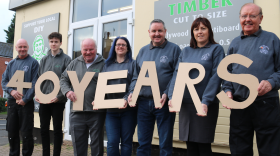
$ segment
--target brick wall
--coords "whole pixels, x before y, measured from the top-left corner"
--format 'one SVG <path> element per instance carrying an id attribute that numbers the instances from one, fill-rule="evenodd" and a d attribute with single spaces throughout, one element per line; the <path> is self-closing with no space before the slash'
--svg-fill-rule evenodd
<path id="1" fill-rule="evenodd" d="M 9 61 L 8 62 L 12 60 L 12 58 L 0 57 L 0 82 L 2 81 L 2 75 L 6 69 L 7 65 L 6 66 L 5 61 Z M 0 96 L 3 97 L 3 92 L 2 88 L 1 83 L 0 84 Z"/>

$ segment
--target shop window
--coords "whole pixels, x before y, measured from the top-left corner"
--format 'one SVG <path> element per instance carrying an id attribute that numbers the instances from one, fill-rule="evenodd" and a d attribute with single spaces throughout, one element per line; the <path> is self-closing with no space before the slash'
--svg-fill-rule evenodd
<path id="1" fill-rule="evenodd" d="M 73 43 L 73 56 L 72 58 L 74 59 L 80 56 L 81 54 L 81 44 L 82 40 L 86 39 L 87 38 L 93 38 L 93 26 L 89 26 L 91 27 L 88 27 L 77 29 L 74 30 L 74 34 L 73 38 L 74 36 Z"/>
<path id="2" fill-rule="evenodd" d="M 102 0 L 102 16 L 108 15 L 116 13 L 125 11 L 132 10 L 132 0 L 124 0 L 118 1 L 120 0 Z"/>
<path id="3" fill-rule="evenodd" d="M 73 11 L 73 22 L 76 22 L 93 18 L 98 17 L 98 8 L 99 0 L 74 0 Z"/>
<path id="4" fill-rule="evenodd" d="M 103 27 L 103 44 L 102 53 L 104 58 L 107 59 L 113 42 L 115 38 L 119 36 L 126 37 L 127 37 L 127 20 L 120 20 L 122 21 L 118 21 L 104 24 Z"/>

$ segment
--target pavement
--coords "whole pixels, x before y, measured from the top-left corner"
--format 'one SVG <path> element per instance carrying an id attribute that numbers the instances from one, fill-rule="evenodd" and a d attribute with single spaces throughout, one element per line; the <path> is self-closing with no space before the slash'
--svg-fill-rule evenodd
<path id="1" fill-rule="evenodd" d="M 61 150 L 61 156 L 72 156 L 74 155 L 73 150 L 72 142 L 70 141 L 66 141 L 64 140 Z M 34 144 L 34 148 L 32 156 L 42 156 L 42 145 L 40 144 Z M 0 156 L 8 156 L 9 154 L 9 144 L 7 144 L 3 146 L 0 146 Z M 51 148 L 50 155 L 53 155 L 53 147 L 51 144 Z M 88 148 L 88 156 L 92 155 L 91 154 L 90 148 Z M 106 149 L 104 149 L 104 156 L 107 156 L 106 151 Z M 21 146 L 22 148 L 22 143 Z"/>
<path id="2" fill-rule="evenodd" d="M 6 115 L 0 115 L 0 156 L 8 156 L 9 154 L 9 149 L 8 134 L 6 130 Z M 73 142 L 64 140 L 63 143 L 61 150 L 61 156 L 74 156 L 72 143 Z M 40 144 L 34 144 L 34 148 L 32 156 L 42 156 L 42 145 Z M 53 146 L 51 143 L 51 150 L 50 152 L 52 156 L 53 154 Z M 91 155 L 91 151 L 89 147 L 88 150 L 88 155 Z M 106 151 L 106 147 L 104 150 L 104 156 L 107 156 Z M 21 143 L 21 147 L 22 149 L 22 145 Z"/>

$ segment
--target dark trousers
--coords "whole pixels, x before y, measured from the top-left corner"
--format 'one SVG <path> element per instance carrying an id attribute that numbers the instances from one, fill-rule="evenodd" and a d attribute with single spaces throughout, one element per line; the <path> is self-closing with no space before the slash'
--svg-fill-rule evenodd
<path id="1" fill-rule="evenodd" d="M 34 117 L 34 113 L 33 115 L 34 109 L 34 104 L 33 100 L 29 102 L 24 106 L 18 105 L 15 100 L 10 100 L 9 98 L 8 103 L 8 109 L 7 122 L 6 129 L 8 132 L 8 137 L 10 148 L 9 156 L 19 156 L 20 154 L 20 141 L 19 130 L 21 133 L 23 146 L 22 147 L 22 155 L 25 156 L 31 156 L 33 152 L 34 144 L 33 137 Z"/>
<path id="2" fill-rule="evenodd" d="M 190 142 L 186 142 L 187 146 L 187 156 L 212 156 L 212 154 L 211 143 L 202 143 Z"/>
<path id="3" fill-rule="evenodd" d="M 105 123 L 106 125 L 106 129 L 108 141 L 107 146 L 107 155 L 110 156 L 131 156 L 132 152 L 132 148 L 133 136 L 137 122 L 137 109 L 131 109 L 133 110 L 129 110 L 122 112 L 107 112 L 106 117 Z M 121 153 L 120 155 L 119 149 L 119 145 L 121 139 Z"/>
<path id="4" fill-rule="evenodd" d="M 106 114 L 106 112 L 71 112 L 70 115 L 70 127 L 71 135 L 74 151 L 74 156 L 87 156 L 88 148 L 88 137 L 90 134 L 90 138 L 91 156 L 103 156 L 104 152 L 104 126 Z"/>
<path id="5" fill-rule="evenodd" d="M 51 116 L 53 120 L 54 138 L 54 144 L 53 155 L 55 156 L 59 156 L 61 152 L 61 148 L 63 136 L 62 130 L 63 112 L 65 107 L 65 103 L 53 103 L 51 104 L 40 104 L 39 112 L 40 120 L 40 129 L 42 141 L 42 145 L 43 149 L 42 154 L 44 156 L 50 156 L 50 138 L 49 134 L 50 124 Z"/>
<path id="6" fill-rule="evenodd" d="M 256 132 L 256 136 L 259 156 L 279 156 L 280 144 L 280 115 L 279 100 L 278 96 L 273 98 L 269 98 L 262 100 L 256 101 L 248 107 L 244 109 L 232 109 L 230 117 L 230 148 L 232 156 L 253 156 L 253 141 L 254 131 Z"/>
<path id="7" fill-rule="evenodd" d="M 160 109 L 155 109 L 154 100 L 151 100 L 139 99 L 137 103 L 138 105 L 138 118 L 137 116 L 138 124 L 138 138 L 139 146 L 137 150 L 137 156 L 150 156 L 151 154 L 151 144 L 153 136 L 155 121 L 156 119 L 157 124 L 159 139 L 160 156 L 170 156 L 172 155 L 173 147 L 173 131 L 175 119 L 175 113 L 170 113 L 169 110 L 167 102 L 163 105 L 165 106 Z"/>

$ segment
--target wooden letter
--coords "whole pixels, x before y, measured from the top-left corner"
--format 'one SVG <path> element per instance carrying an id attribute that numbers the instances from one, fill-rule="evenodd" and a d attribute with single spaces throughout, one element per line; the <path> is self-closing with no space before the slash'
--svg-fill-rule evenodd
<path id="1" fill-rule="evenodd" d="M 195 106 L 198 113 L 201 114 L 205 114 L 202 109 L 201 102 L 197 93 L 195 89 L 194 84 L 197 84 L 202 81 L 205 75 L 205 71 L 204 67 L 200 64 L 196 63 L 180 63 L 179 66 L 176 80 L 173 93 L 172 100 L 172 108 L 168 108 L 172 111 L 174 111 L 179 112 L 181 107 L 185 86 L 187 83 L 187 86 Z M 194 69 L 194 68 L 199 70 L 199 76 L 195 79 L 191 79 L 189 76 L 189 74 L 190 70 Z"/>
<path id="2" fill-rule="evenodd" d="M 73 101 L 73 110 L 79 111 L 83 111 L 84 95 L 84 93 L 88 85 L 93 77 L 95 73 L 96 72 L 86 72 L 83 78 L 79 84 L 79 81 L 76 72 L 77 71 L 67 71 L 68 74 L 74 90 L 75 96 L 76 94 L 77 99 L 74 103 Z"/>
<path id="3" fill-rule="evenodd" d="M 52 99 L 57 96 L 58 93 L 60 88 L 59 79 L 57 75 L 52 71 L 48 71 L 46 72 L 40 76 L 35 85 L 35 92 L 36 96 L 42 104 L 46 104 L 51 102 L 51 98 Z M 51 80 L 53 82 L 54 86 L 54 88 L 52 92 L 48 94 L 43 94 L 40 87 L 42 82 L 46 80 Z"/>
<path id="4" fill-rule="evenodd" d="M 32 83 L 30 82 L 24 82 L 24 71 L 20 70 L 17 70 L 14 74 L 13 76 L 7 85 L 7 87 L 16 87 L 18 92 L 21 94 L 23 94 L 23 88 L 32 88 Z"/>
<path id="5" fill-rule="evenodd" d="M 104 100 L 105 96 L 105 94 L 112 93 L 126 92 L 126 84 L 119 84 L 111 85 L 107 85 L 107 81 L 110 79 L 114 79 L 127 78 L 127 70 L 121 70 L 123 71 L 119 71 L 109 72 L 99 73 L 98 81 L 97 86 L 94 103 L 94 105 L 93 109 L 108 108 L 116 108 L 123 107 L 124 103 L 124 99 L 112 99 Z"/>
<path id="6" fill-rule="evenodd" d="M 219 77 L 227 81 L 235 82 L 248 87 L 250 91 L 249 97 L 244 101 L 242 102 L 237 102 L 231 99 L 222 91 L 218 94 L 217 95 L 218 99 L 220 100 L 222 104 L 234 109 L 243 109 L 247 107 L 253 103 L 256 98 L 258 94 L 257 88 L 258 88 L 259 83 L 258 79 L 254 76 L 250 74 L 234 74 L 228 73 L 227 68 L 229 64 L 234 63 L 240 64 L 248 68 L 249 68 L 253 61 L 246 57 L 242 55 L 238 54 L 233 54 L 224 58 L 220 63 L 217 70 L 217 73 Z"/>
<path id="7" fill-rule="evenodd" d="M 162 106 L 160 102 L 161 97 L 159 87 L 157 74 L 155 62 L 153 61 L 144 61 L 142 65 L 141 70 L 139 74 L 138 79 L 135 86 L 131 102 L 130 103 L 131 105 L 135 105 L 141 88 L 143 86 L 151 86 L 155 107 L 157 107 L 161 108 Z M 149 77 L 145 77 L 145 76 L 148 70 Z"/>

